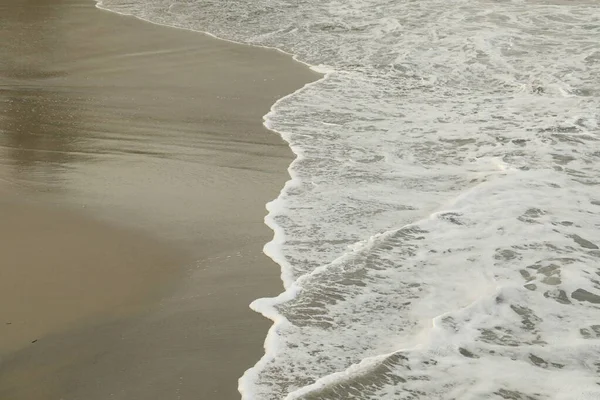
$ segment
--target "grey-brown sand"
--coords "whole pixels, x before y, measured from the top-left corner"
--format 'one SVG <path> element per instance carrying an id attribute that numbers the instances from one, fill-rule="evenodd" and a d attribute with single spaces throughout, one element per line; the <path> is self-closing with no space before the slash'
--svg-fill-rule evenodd
<path id="1" fill-rule="evenodd" d="M 269 321 L 249 310 L 248 304 L 256 298 L 280 292 L 279 269 L 262 252 L 262 247 L 273 235 L 263 223 L 265 203 L 276 196 L 286 179 L 291 153 L 277 135 L 264 129 L 261 118 L 275 100 L 318 77 L 283 54 L 224 42 L 191 32 L 162 27 L 98 10 L 88 0 L 5 0 L 0 3 L 0 223 L 0 274 L 4 291 L 0 298 L 0 399 L 144 399 L 238 399 L 237 378 L 260 358 Z"/>
<path id="2" fill-rule="evenodd" d="M 163 286 L 181 275 L 176 268 L 187 262 L 184 254 L 148 235 L 104 224 L 74 212 L 24 203 L 23 199 L 11 199 L 5 194 L 0 199 L 0 261 L 0 354 L 4 355 L 21 348 L 49 334 L 60 332 L 97 318 L 123 315 L 131 312 L 162 293 Z"/>

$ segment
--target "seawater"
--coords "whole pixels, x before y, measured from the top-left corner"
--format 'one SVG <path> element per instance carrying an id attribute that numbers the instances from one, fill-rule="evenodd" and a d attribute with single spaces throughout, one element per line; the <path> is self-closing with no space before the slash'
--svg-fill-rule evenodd
<path id="1" fill-rule="evenodd" d="M 268 204 L 267 222 L 275 231 L 274 239 L 264 250 L 281 265 L 285 291 L 276 298 L 256 300 L 251 307 L 275 321 L 266 340 L 266 355 L 239 380 L 244 399 L 600 399 L 600 4 L 594 0 L 102 0 L 101 7 L 158 23 L 207 32 L 227 40 L 281 49 L 326 73 L 325 78 L 277 102 L 264 122 L 288 141 L 297 158 L 290 167 L 291 178 L 277 199 Z"/>

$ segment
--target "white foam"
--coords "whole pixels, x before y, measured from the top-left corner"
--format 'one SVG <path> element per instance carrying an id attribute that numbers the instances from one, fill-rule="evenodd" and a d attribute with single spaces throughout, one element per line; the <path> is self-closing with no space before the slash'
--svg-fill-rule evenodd
<path id="1" fill-rule="evenodd" d="M 239 380 L 244 399 L 452 399 L 526 398 L 541 399 L 599 399 L 600 324 L 596 294 L 600 296 L 600 196 L 597 188 L 600 183 L 600 11 L 595 1 L 543 1 L 431 0 L 411 1 L 363 0 L 334 1 L 238 0 L 103 0 L 103 7 L 163 24 L 207 32 L 228 40 L 281 49 L 325 74 L 325 78 L 279 100 L 265 118 L 265 125 L 281 134 L 298 157 L 289 168 L 291 178 L 277 199 L 268 204 L 267 224 L 274 230 L 274 239 L 264 249 L 281 267 L 285 291 L 277 298 L 256 300 L 251 307 L 274 321 L 265 343 L 265 356 Z"/>

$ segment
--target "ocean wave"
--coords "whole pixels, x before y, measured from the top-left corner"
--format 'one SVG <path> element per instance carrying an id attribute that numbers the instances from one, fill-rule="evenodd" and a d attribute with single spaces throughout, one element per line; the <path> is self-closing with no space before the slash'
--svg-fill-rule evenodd
<path id="1" fill-rule="evenodd" d="M 256 300 L 251 307 L 275 321 L 267 336 L 265 356 L 240 379 L 240 390 L 246 399 L 595 399 L 600 398 L 600 248 L 600 79 L 600 8 L 594 1 L 492 0 L 414 1 L 369 0 L 329 1 L 103 0 L 102 7 L 158 23 L 207 32 L 228 40 L 280 49 L 327 73 L 325 78 L 277 101 L 264 123 L 286 139 L 297 157 L 290 167 L 291 178 L 277 199 L 269 204 L 267 222 L 276 235 L 264 250 L 281 265 L 285 291 L 277 298 Z"/>

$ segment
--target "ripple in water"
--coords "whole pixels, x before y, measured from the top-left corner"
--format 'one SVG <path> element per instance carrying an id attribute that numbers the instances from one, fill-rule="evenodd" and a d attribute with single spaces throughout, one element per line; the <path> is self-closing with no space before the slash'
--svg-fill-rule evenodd
<path id="1" fill-rule="evenodd" d="M 282 134 L 298 156 L 290 168 L 292 177 L 277 200 L 269 204 L 268 224 L 275 230 L 275 238 L 265 249 L 281 266 L 286 291 L 276 298 L 256 300 L 252 307 L 275 321 L 266 342 L 267 353 L 239 382 L 244 399 L 599 399 L 600 391 L 600 6 L 592 0 L 404 0 L 292 1 L 278 0 L 104 0 L 100 6 L 158 23 L 205 31 L 226 39 L 282 49 L 328 72 L 323 80 L 279 101 L 267 117 L 267 125 Z"/>

